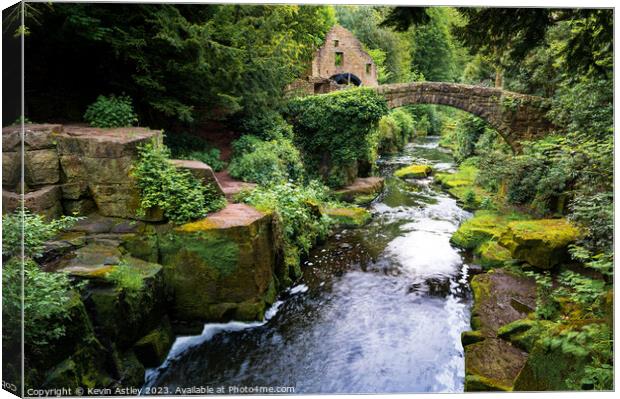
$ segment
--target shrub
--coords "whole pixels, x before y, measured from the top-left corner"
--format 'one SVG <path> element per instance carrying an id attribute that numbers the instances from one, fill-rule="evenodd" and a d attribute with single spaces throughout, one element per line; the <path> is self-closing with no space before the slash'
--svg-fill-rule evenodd
<path id="1" fill-rule="evenodd" d="M 169 160 L 170 152 L 166 146 L 152 142 L 139 147 L 139 159 L 132 171 L 132 176 L 137 179 L 137 184 L 141 194 L 140 199 L 140 207 L 137 213 L 144 215 L 147 210 L 158 207 L 163 210 L 165 216 L 175 223 L 182 223 L 205 216 L 206 213 L 218 210 L 225 206 L 226 202 L 224 197 L 220 195 L 212 185 L 204 185 L 192 176 L 189 171 L 177 169 Z"/>
<path id="2" fill-rule="evenodd" d="M 376 151 L 375 142 L 369 138 L 374 134 L 380 118 L 388 113 L 386 100 L 372 89 L 360 88 L 335 92 L 327 94 L 292 99 L 284 108 L 284 114 L 289 123 L 293 125 L 295 143 L 303 155 L 307 170 L 321 177 L 329 185 L 333 187 L 341 186 L 349 183 L 353 175 L 342 171 L 356 171 L 358 162 L 371 164 Z"/>
<path id="3" fill-rule="evenodd" d="M 256 136 L 264 140 L 271 140 L 285 138 L 292 139 L 293 135 L 292 128 L 284 119 L 280 113 L 273 111 L 270 111 L 243 117 L 239 124 L 238 130 L 247 135 L 251 135 Z"/>
<path id="4" fill-rule="evenodd" d="M 317 239 L 324 237 L 328 230 L 330 222 L 329 217 L 323 216 L 319 210 L 319 205 L 328 199 L 328 192 L 326 187 L 316 181 L 312 181 L 308 186 L 302 186 L 289 183 L 278 184 L 271 187 L 260 187 L 245 195 L 242 200 L 261 211 L 274 213 L 283 241 L 284 260 L 287 268 L 296 270 L 299 275 L 299 268 L 300 256 L 308 252 Z"/>
<path id="5" fill-rule="evenodd" d="M 290 140 L 283 138 L 276 140 L 264 141 L 255 136 L 247 135 L 233 143 L 234 154 L 229 166 L 230 175 L 244 181 L 255 182 L 262 185 L 268 185 L 289 181 L 300 181 L 303 177 L 303 166 L 299 152 Z"/>
<path id="6" fill-rule="evenodd" d="M 100 95 L 95 102 L 89 105 L 84 115 L 84 119 L 92 126 L 96 127 L 105 128 L 125 127 L 132 126 L 138 122 L 137 116 L 134 112 L 131 98 L 127 96 L 119 96 L 111 95 L 107 97 Z"/>
<path id="7" fill-rule="evenodd" d="M 184 159 L 200 161 L 210 166 L 213 170 L 220 171 L 225 167 L 225 163 L 220 158 L 220 150 L 210 145 L 209 142 L 200 137 L 187 133 L 173 133 L 164 135 L 164 144 L 171 150 L 171 157 L 178 159 Z"/>
<path id="8" fill-rule="evenodd" d="M 410 113 L 401 108 L 391 111 L 390 115 L 394 120 L 401 131 L 401 134 L 405 143 L 412 139 L 415 134 L 415 123 L 413 118 Z"/>
<path id="9" fill-rule="evenodd" d="M 379 143 L 378 148 L 379 153 L 388 154 L 397 152 L 403 149 L 405 141 L 402 135 L 402 130 L 392 115 L 386 115 L 380 119 L 378 126 Z"/>
<path id="10" fill-rule="evenodd" d="M 24 321 L 23 325 L 24 343 L 29 350 L 35 352 L 42 352 L 46 350 L 49 344 L 61 337 L 65 334 L 65 324 L 69 322 L 69 314 L 68 310 L 72 293 L 69 278 L 65 273 L 49 273 L 42 271 L 32 259 L 25 257 L 23 263 L 20 257 L 14 257 L 3 265 L 2 275 L 3 297 L 2 303 L 3 319 L 3 346 L 19 345 L 21 341 L 22 325 L 21 317 L 22 305 L 22 265 L 24 280 L 23 303 Z"/>
<path id="11" fill-rule="evenodd" d="M 69 228 L 82 218 L 77 217 L 65 216 L 47 223 L 41 215 L 31 213 L 27 208 L 22 209 L 17 209 L 14 213 L 2 215 L 2 238 L 3 242 L 2 247 L 2 254 L 7 257 L 21 256 L 22 242 L 24 247 L 24 255 L 28 257 L 37 258 L 41 256 L 44 248 L 44 243 L 51 239 L 61 231 Z"/>
<path id="12" fill-rule="evenodd" d="M 120 289 L 127 291 L 129 295 L 135 294 L 143 288 L 144 283 L 144 279 L 141 273 L 127 265 L 124 261 L 119 264 L 113 270 L 106 274 L 105 278 L 115 284 Z"/>

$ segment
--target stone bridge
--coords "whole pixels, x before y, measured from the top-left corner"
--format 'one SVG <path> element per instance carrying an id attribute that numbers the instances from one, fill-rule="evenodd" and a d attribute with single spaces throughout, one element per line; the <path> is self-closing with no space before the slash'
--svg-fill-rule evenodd
<path id="1" fill-rule="evenodd" d="M 553 126 L 546 117 L 550 104 L 549 100 L 541 97 L 520 94 L 499 89 L 461 84 L 437 82 L 414 82 L 412 83 L 389 84 L 375 87 L 376 91 L 387 99 L 389 108 L 395 108 L 407 105 L 420 104 L 436 104 L 454 107 L 475 115 L 483 119 L 501 135 L 516 153 L 520 150 L 520 142 L 541 137 L 550 132 Z"/>

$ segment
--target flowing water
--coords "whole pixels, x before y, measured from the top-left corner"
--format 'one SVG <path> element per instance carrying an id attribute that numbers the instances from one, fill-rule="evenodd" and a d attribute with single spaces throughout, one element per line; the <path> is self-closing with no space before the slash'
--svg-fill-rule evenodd
<path id="1" fill-rule="evenodd" d="M 370 206 L 374 219 L 364 228 L 340 231 L 324 244 L 314 249 L 303 267 L 304 275 L 300 284 L 287 291 L 267 314 L 265 322 L 206 324 L 202 335 L 178 338 L 163 365 L 147 373 L 147 387 L 158 387 L 168 393 L 178 393 L 177 388 L 206 387 L 224 389 L 224 393 L 244 393 L 230 387 L 294 387 L 294 393 L 370 393 L 457 392 L 463 390 L 464 366 L 460 332 L 469 329 L 470 295 L 467 280 L 467 269 L 459 252 L 450 245 L 449 238 L 468 213 L 459 208 L 454 200 L 432 185 L 432 178 L 414 181 L 404 181 L 390 176 L 396 168 L 414 162 L 427 162 L 437 170 L 452 168 L 452 158 L 437 146 L 437 139 L 430 138 L 414 145 L 410 144 L 400 155 L 379 160 L 379 167 L 386 180 L 386 191 Z"/>

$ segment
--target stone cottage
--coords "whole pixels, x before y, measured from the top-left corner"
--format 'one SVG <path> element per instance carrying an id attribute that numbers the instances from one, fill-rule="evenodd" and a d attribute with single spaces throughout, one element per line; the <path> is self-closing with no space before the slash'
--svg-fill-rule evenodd
<path id="1" fill-rule="evenodd" d="M 325 93 L 336 90 L 342 85 L 350 85 L 374 87 L 378 85 L 377 74 L 377 67 L 369 54 L 364 50 L 360 41 L 350 31 L 339 25 L 334 25 L 327 34 L 323 45 L 317 50 L 305 77 L 293 83 L 288 89 L 311 94 Z"/>

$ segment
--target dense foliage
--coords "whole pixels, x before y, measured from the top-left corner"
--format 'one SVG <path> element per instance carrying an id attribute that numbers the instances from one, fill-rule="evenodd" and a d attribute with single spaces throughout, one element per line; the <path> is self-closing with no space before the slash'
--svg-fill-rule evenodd
<path id="1" fill-rule="evenodd" d="M 279 102 L 284 87 L 301 72 L 335 20 L 331 7 L 289 5 L 285 6 L 259 5 L 148 4 L 55 4 L 52 8 L 43 3 L 32 5 L 38 10 L 37 23 L 30 24 L 26 50 L 29 55 L 26 73 L 29 77 L 26 90 L 30 93 L 27 99 L 28 114 L 37 120 L 52 121 L 59 116 L 79 120 L 87 105 L 97 94 L 123 91 L 133 98 L 141 122 L 152 127 L 173 127 L 175 121 L 187 124 L 205 117 L 222 117 L 234 113 L 257 114 Z M 106 79 L 92 79 L 103 75 Z"/>
<path id="2" fill-rule="evenodd" d="M 3 320 L 2 327 L 3 355 L 7 360 L 21 358 L 22 331 L 27 364 L 31 356 L 39 357 L 49 350 L 50 346 L 65 335 L 67 323 L 70 323 L 70 309 L 73 304 L 72 298 L 77 295 L 72 289 L 69 277 L 63 273 L 51 273 L 43 271 L 34 260 L 42 255 L 45 241 L 50 240 L 61 231 L 72 226 L 79 218 L 65 217 L 49 222 L 45 221 L 41 216 L 33 214 L 25 209 L 11 214 L 3 215 L 3 230 L 2 307 Z M 6 365 L 5 372 L 7 376 L 16 377 L 21 374 L 13 369 L 11 364 Z M 22 258 L 22 242 L 24 255 Z"/>
<path id="3" fill-rule="evenodd" d="M 254 182 L 263 185 L 268 185 L 290 181 L 299 182 L 303 178 L 304 169 L 299 152 L 290 139 L 283 137 L 266 141 L 252 135 L 245 135 L 233 143 L 233 157 L 229 166 L 229 172 L 231 176 L 248 182 Z"/>
<path id="4" fill-rule="evenodd" d="M 171 155 L 174 159 L 184 159 L 201 161 L 208 165 L 215 171 L 220 171 L 225 167 L 225 163 L 220 158 L 221 154 L 219 149 L 214 147 L 207 141 L 198 136 L 187 133 L 173 133 L 164 135 L 164 144 L 170 149 Z"/>
<path id="5" fill-rule="evenodd" d="M 413 118 L 409 113 L 402 109 L 396 109 L 385 116 L 379 121 L 378 130 L 378 150 L 380 154 L 394 153 L 403 149 L 406 144 L 412 139 L 415 133 L 415 123 Z"/>
<path id="6" fill-rule="evenodd" d="M 374 152 L 372 135 L 381 117 L 388 112 L 386 101 L 372 90 L 362 88 L 309 97 L 292 99 L 287 105 L 284 112 L 287 119 L 293 125 L 295 142 L 302 152 L 307 170 L 315 173 L 319 172 L 329 186 L 334 187 L 340 186 L 348 182 L 347 172 L 353 170 L 357 172 L 358 163 L 372 163 Z"/>
<path id="7" fill-rule="evenodd" d="M 165 216 L 173 222 L 182 223 L 205 216 L 209 212 L 218 210 L 225 206 L 225 199 L 212 184 L 204 184 L 193 177 L 189 171 L 176 168 L 169 160 L 170 152 L 168 148 L 162 144 L 154 143 L 147 143 L 139 148 L 139 159 L 132 171 L 132 175 L 136 180 L 140 193 L 140 207 L 138 212 L 143 215 L 147 212 L 158 208 L 162 210 Z"/>
<path id="8" fill-rule="evenodd" d="M 37 214 L 31 213 L 27 208 L 19 209 L 12 213 L 3 215 L 2 220 L 2 251 L 3 257 L 10 258 L 22 255 L 22 247 L 24 256 L 32 258 L 39 258 L 43 253 L 45 242 L 51 239 L 61 231 L 67 229 L 77 222 L 81 218 L 69 216 L 63 216 L 58 219 L 46 222 L 42 216 Z"/>
<path id="9" fill-rule="evenodd" d="M 138 122 L 138 118 L 134 112 L 131 99 L 127 96 L 119 96 L 111 95 L 109 96 L 98 96 L 96 101 L 92 104 L 88 106 L 84 115 L 84 120 L 94 127 L 106 128 L 125 127 L 132 126 Z"/>
<path id="10" fill-rule="evenodd" d="M 284 183 L 268 187 L 259 187 L 242 197 L 243 201 L 252 205 L 262 211 L 273 212 L 276 218 L 279 233 L 283 239 L 283 250 L 285 268 L 290 269 L 284 274 L 293 279 L 300 276 L 300 257 L 308 252 L 315 242 L 326 235 L 330 222 L 329 218 L 321 214 L 319 205 L 328 199 L 327 188 L 315 180 L 304 186 L 289 183 Z M 284 283 L 288 285 L 290 281 Z"/>

